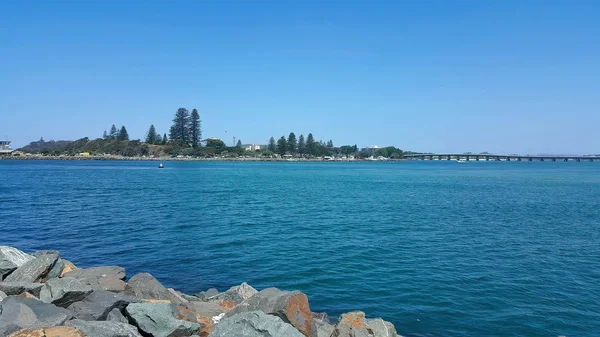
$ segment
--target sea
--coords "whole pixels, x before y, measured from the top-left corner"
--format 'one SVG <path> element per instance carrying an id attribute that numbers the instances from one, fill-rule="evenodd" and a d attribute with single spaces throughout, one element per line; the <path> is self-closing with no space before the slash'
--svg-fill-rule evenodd
<path id="1" fill-rule="evenodd" d="M 427 162 L 165 162 L 162 170 L 156 162 L 102 161 L 18 161 L 0 160 L 0 245 L 13 246 L 30 253 L 44 249 L 59 250 L 63 257 L 82 267 L 117 265 L 126 268 L 128 278 L 139 272 L 149 272 L 167 286 L 192 294 L 213 287 L 223 291 L 245 281 L 259 290 L 269 287 L 306 292 L 313 312 L 327 312 L 332 319 L 355 309 L 392 322 L 402 336 L 600 336 L 600 162 Z"/>

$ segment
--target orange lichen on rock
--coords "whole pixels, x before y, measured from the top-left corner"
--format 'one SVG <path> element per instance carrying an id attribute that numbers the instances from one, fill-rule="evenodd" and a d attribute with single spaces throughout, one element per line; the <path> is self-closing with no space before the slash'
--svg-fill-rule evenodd
<path id="1" fill-rule="evenodd" d="M 232 300 L 228 301 L 223 301 L 218 303 L 219 305 L 228 311 L 232 309 L 236 305 L 234 301 Z"/>
<path id="2" fill-rule="evenodd" d="M 308 337 L 312 337 L 312 322 L 313 316 L 309 306 L 308 299 L 304 293 L 300 293 L 289 298 L 287 302 L 286 315 L 292 324 L 301 332 Z"/>
<path id="3" fill-rule="evenodd" d="M 84 334 L 74 328 L 70 327 L 61 326 L 59 327 L 47 327 L 49 328 L 31 330 L 27 329 L 23 329 L 13 333 L 8 337 L 86 337 Z"/>

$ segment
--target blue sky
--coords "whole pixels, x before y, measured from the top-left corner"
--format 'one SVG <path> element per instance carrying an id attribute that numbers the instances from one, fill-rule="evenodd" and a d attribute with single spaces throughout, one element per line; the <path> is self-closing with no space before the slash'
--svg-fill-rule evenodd
<path id="1" fill-rule="evenodd" d="M 334 144 L 393 145 L 406 150 L 443 152 L 460 151 L 511 153 L 600 153 L 600 1 L 492 1 L 315 1 L 119 1 L 0 2 L 0 139 L 6 135 L 18 147 L 43 136 L 46 140 L 101 136 L 113 124 L 126 126 L 132 138 L 142 138 L 151 123 L 162 133 L 167 131 L 176 108 L 199 109 L 205 137 L 219 137 L 231 144 L 233 135 L 245 143 L 266 143 L 269 137 L 313 132 L 316 139 L 333 139 Z"/>

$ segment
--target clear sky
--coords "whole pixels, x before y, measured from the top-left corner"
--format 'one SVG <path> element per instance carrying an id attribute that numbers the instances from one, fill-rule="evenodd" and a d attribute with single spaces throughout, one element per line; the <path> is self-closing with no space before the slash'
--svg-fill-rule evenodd
<path id="1" fill-rule="evenodd" d="M 335 145 L 393 145 L 406 150 L 443 152 L 552 153 L 586 154 L 600 152 L 600 0 L 432 1 L 247 1 L 118 1 L 0 2 L 0 138 L 8 137 L 17 148 L 43 136 L 46 140 L 98 137 L 113 124 L 126 126 L 132 138 L 143 138 L 151 123 L 161 133 L 167 132 L 174 112 L 180 107 L 199 109 L 205 137 L 219 137 L 231 144 L 233 135 L 245 143 L 266 143 L 269 137 L 312 132 L 317 140 L 333 139 Z"/>

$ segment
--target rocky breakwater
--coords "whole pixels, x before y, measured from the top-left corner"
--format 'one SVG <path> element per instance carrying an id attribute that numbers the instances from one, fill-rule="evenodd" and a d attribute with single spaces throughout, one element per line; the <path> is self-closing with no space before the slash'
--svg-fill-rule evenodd
<path id="1" fill-rule="evenodd" d="M 165 287 L 149 273 L 136 274 L 127 281 L 125 269 L 115 266 L 109 266 L 80 269 L 67 260 L 63 259 L 58 251 L 39 251 L 29 255 L 13 247 L 0 246 L 0 337 L 78 337 L 82 336 L 99 337 L 183 337 L 187 336 L 216 337 L 391 337 L 397 336 L 394 325 L 381 319 L 367 319 L 364 313 L 357 311 L 344 314 L 335 322 L 331 321 L 326 314 L 312 312 L 306 295 L 298 291 L 284 291 L 274 288 L 269 288 L 259 291 L 245 283 L 223 292 L 211 289 L 190 295 Z"/>

